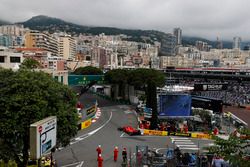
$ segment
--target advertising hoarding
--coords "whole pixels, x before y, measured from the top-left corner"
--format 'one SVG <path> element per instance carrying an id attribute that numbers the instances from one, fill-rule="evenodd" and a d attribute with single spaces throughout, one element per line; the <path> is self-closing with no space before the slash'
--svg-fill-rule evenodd
<path id="1" fill-rule="evenodd" d="M 218 91 L 227 90 L 228 84 L 226 83 L 212 84 L 214 83 L 195 83 L 194 86 L 194 91 Z"/>
<path id="2" fill-rule="evenodd" d="M 191 96 L 187 94 L 168 94 L 166 95 L 159 95 L 159 105 L 160 109 L 158 114 L 159 118 L 162 116 L 164 117 L 169 116 L 190 116 L 191 112 Z"/>
<path id="3" fill-rule="evenodd" d="M 52 148 L 56 146 L 56 142 L 57 124 L 57 120 L 56 116 L 52 116 L 50 117 L 49 117 L 37 122 L 30 125 L 30 155 L 31 159 L 38 159 L 43 155 L 49 152 Z"/>

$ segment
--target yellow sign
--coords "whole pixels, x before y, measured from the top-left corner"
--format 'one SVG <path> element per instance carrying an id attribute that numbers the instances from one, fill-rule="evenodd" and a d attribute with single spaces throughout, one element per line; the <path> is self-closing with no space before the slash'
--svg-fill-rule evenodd
<path id="1" fill-rule="evenodd" d="M 210 134 L 198 133 L 192 133 L 191 137 L 194 138 L 200 138 L 211 139 L 211 135 Z"/>
<path id="2" fill-rule="evenodd" d="M 144 129 L 144 133 L 142 134 L 147 135 L 163 136 L 167 136 L 167 131 L 162 131 L 152 130 Z"/>
<path id="3" fill-rule="evenodd" d="M 81 129 L 84 129 L 90 126 L 91 124 L 91 119 L 89 119 L 81 123 Z"/>
<path id="4" fill-rule="evenodd" d="M 96 110 L 96 105 L 93 105 L 93 106 L 89 108 L 86 110 L 86 114 L 89 115 L 95 112 Z"/>

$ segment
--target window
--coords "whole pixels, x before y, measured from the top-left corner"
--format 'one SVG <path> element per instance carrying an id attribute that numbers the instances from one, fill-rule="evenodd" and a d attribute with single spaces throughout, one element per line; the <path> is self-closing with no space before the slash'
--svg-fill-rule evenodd
<path id="1" fill-rule="evenodd" d="M 0 56 L 0 63 L 4 63 L 5 62 L 4 57 L 5 56 Z"/>
<path id="2" fill-rule="evenodd" d="M 10 57 L 10 62 L 13 63 L 20 63 L 21 61 L 20 62 L 20 57 Z"/>

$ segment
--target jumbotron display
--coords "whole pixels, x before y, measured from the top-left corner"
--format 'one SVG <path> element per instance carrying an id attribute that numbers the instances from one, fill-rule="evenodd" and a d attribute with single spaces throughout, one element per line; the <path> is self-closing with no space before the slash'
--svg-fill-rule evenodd
<path id="1" fill-rule="evenodd" d="M 159 95 L 159 98 L 160 110 L 158 114 L 160 118 L 162 115 L 163 117 L 170 116 L 190 116 L 191 112 L 191 96 L 187 94 L 170 94 L 166 95 Z"/>

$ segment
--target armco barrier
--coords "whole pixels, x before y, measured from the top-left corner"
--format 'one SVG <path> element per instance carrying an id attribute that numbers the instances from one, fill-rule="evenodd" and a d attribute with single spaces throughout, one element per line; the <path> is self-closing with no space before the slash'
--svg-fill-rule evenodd
<path id="1" fill-rule="evenodd" d="M 212 137 L 212 135 L 203 133 L 183 133 L 173 132 L 161 131 L 155 130 L 141 129 L 142 134 L 144 135 L 159 136 L 174 136 L 189 137 L 196 138 L 211 139 Z"/>
<path id="2" fill-rule="evenodd" d="M 163 131 L 153 130 L 143 129 L 143 135 L 148 135 L 161 136 L 167 136 L 167 131 Z"/>
<path id="3" fill-rule="evenodd" d="M 201 138 L 205 139 L 203 138 L 207 139 L 211 139 L 212 137 L 213 136 L 209 134 L 199 133 L 192 133 L 191 136 L 193 138 Z"/>

